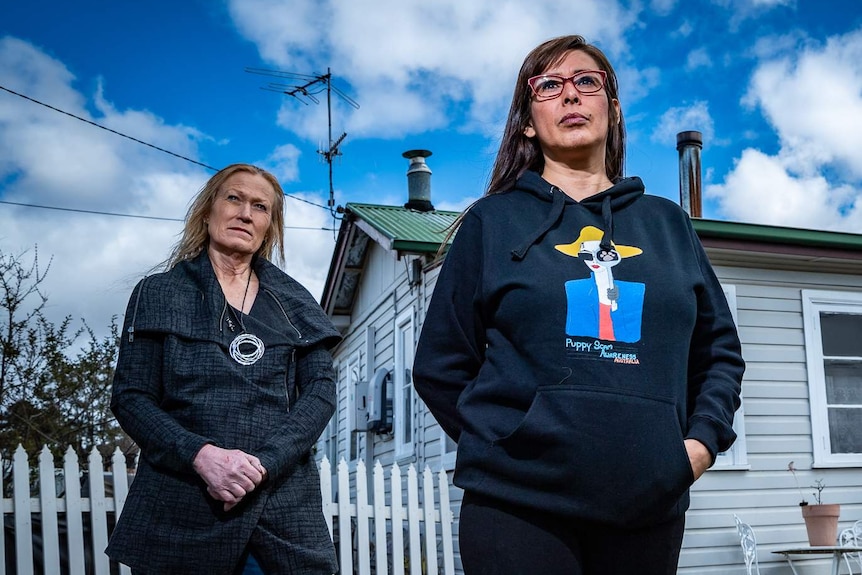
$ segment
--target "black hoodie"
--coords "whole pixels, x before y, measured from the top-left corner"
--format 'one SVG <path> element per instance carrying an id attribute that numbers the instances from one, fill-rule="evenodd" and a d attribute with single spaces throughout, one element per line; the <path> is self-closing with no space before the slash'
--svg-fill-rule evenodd
<path id="1" fill-rule="evenodd" d="M 533 172 L 526 172 L 513 190 L 484 197 L 468 211 L 443 265 L 422 330 L 413 371 L 415 387 L 446 433 L 459 442 L 454 482 L 462 488 L 517 505 L 569 517 L 631 527 L 655 524 L 684 514 L 693 477 L 683 439 L 698 439 L 714 456 L 733 444 L 732 419 L 738 404 L 744 366 L 738 337 L 724 294 L 686 214 L 670 200 L 646 195 L 640 178 L 625 178 L 609 189 L 577 203 Z"/>

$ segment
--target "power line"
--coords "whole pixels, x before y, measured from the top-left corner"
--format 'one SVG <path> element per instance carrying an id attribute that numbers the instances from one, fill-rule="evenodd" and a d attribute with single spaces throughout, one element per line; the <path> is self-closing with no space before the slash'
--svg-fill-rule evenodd
<path id="1" fill-rule="evenodd" d="M 76 115 L 30 97 L 0 85 L 0 89 L 47 108 L 109 132 L 170 155 L 215 172 L 219 171 L 219 169 L 173 152 L 117 131 L 82 117 Z M 302 202 L 324 209 L 330 210 L 330 208 L 291 194 L 283 193 L 285 197 Z M 115 214 L 127 217 L 146 217 L 144 216 L 133 216 L 122 214 Z M 50 209 L 53 209 L 47 206 L 32 206 Z M 164 219 L 162 218 L 152 218 L 155 219 Z"/>
<path id="2" fill-rule="evenodd" d="M 47 209 L 61 211 L 91 214 L 107 216 L 166 221 L 179 222 L 184 222 L 185 220 L 181 218 L 172 218 L 152 216 L 139 215 L 81 209 L 57 207 L 0 200 L 0 204 L 4 204 L 32 208 Z M 330 228 L 303 226 L 292 226 L 284 225 L 285 229 L 335 231 L 334 228 Z"/>
<path id="3" fill-rule="evenodd" d="M 135 142 L 187 161 L 213 171 L 218 171 L 218 169 L 181 155 L 159 147 L 149 143 L 109 128 L 66 111 L 60 109 L 0 85 L 0 89 L 27 100 L 43 106 L 52 110 L 68 116 L 117 135 L 131 140 Z"/>
<path id="4" fill-rule="evenodd" d="M 184 219 L 149 216 L 118 213 L 69 208 L 23 203 L 0 200 L 0 204 L 5 204 L 31 208 L 48 209 L 52 210 L 102 215 L 118 217 L 123 217 L 154 220 L 182 222 Z"/>

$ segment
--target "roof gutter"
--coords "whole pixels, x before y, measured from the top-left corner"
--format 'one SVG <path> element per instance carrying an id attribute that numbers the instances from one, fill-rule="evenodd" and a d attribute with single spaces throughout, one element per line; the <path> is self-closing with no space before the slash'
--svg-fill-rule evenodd
<path id="1" fill-rule="evenodd" d="M 743 241 L 764 244 L 773 244 L 827 248 L 848 252 L 862 252 L 862 235 L 847 233 L 804 229 L 703 219 L 692 219 L 692 223 L 696 231 L 702 240 L 708 238 Z"/>

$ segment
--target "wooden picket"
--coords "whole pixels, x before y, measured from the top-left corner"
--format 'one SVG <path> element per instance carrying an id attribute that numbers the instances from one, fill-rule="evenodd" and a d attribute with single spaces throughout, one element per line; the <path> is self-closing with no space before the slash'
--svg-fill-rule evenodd
<path id="1" fill-rule="evenodd" d="M 337 543 L 341 574 L 372 575 L 405 575 L 405 567 L 410 575 L 455 575 L 452 530 L 453 518 L 449 503 L 449 481 L 444 470 L 434 474 L 428 467 L 423 470 L 421 485 L 416 469 L 411 464 L 404 474 L 396 463 L 391 466 L 387 475 L 379 461 L 375 464 L 370 482 L 363 462 L 358 462 L 353 475 L 343 458 L 338 464 L 334 484 L 330 461 L 324 458 L 320 464 L 322 507 L 330 534 Z M 6 561 L 6 553 L 14 553 L 18 575 L 31 575 L 35 572 L 106 575 L 110 574 L 110 561 L 104 553 L 113 519 L 123 507 L 129 489 L 124 455 L 117 449 L 111 457 L 111 473 L 89 474 L 89 492 L 82 493 L 79 481 L 81 475 L 78 457 L 70 447 L 66 452 L 62 469 L 56 469 L 51 452 L 45 446 L 40 453 L 36 470 L 38 494 L 31 497 L 31 472 L 27 454 L 20 445 L 12 457 L 12 497 L 2 499 L 4 537 L 0 539 L 0 559 Z M 88 456 L 88 469 L 102 469 L 102 455 L 95 448 Z M 14 545 L 7 546 L 5 535 L 14 530 Z M 119 565 L 121 575 L 131 575 L 128 567 Z M 34 523 L 41 544 L 34 546 Z M 61 536 L 60 517 L 65 519 L 65 533 Z M 0 476 L 0 492 L 6 492 Z M 106 492 L 106 477 L 111 488 Z M 10 462 L 3 461 L 4 470 Z"/>
<path id="2" fill-rule="evenodd" d="M 357 462 L 351 490 L 351 475 L 348 464 L 342 459 L 337 466 L 336 493 L 332 488 L 331 463 L 324 457 L 320 466 L 323 507 L 331 534 L 337 540 L 342 573 L 389 575 L 405 575 L 405 563 L 408 567 L 410 575 L 455 574 L 452 531 L 453 517 L 449 503 L 449 483 L 447 473 L 442 470 L 435 474 L 427 467 L 423 470 L 421 491 L 422 503 L 420 507 L 420 486 L 415 468 L 411 463 L 405 475 L 396 463 L 390 467 L 388 476 L 390 504 L 386 504 L 386 478 L 383 466 L 377 460 L 372 473 L 372 501 L 368 501 L 368 484 L 367 469 L 362 461 Z M 333 532 L 334 516 L 338 517 L 338 532 Z M 406 504 L 403 497 L 406 482 Z M 348 494 L 346 498 L 337 495 Z"/>

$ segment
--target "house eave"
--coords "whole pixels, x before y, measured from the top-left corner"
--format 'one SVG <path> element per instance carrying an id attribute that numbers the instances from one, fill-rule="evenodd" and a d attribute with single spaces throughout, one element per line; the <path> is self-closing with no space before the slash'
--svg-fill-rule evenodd
<path id="1" fill-rule="evenodd" d="M 392 243 L 392 248 L 400 254 L 426 255 L 431 254 L 436 254 L 440 248 L 440 244 L 436 242 L 422 242 L 397 240 Z"/>
<path id="2" fill-rule="evenodd" d="M 769 244 L 802 247 L 817 247 L 835 249 L 850 253 L 862 253 L 862 235 L 858 234 L 755 224 L 693 218 L 692 222 L 695 229 L 703 241 L 708 238 L 751 243 L 761 245 Z"/>
<path id="3" fill-rule="evenodd" d="M 699 219 L 692 219 L 693 225 L 707 252 L 713 265 L 721 265 L 745 267 L 759 267 L 767 269 L 785 269 L 805 271 L 816 267 L 819 271 L 858 274 L 862 265 L 862 235 L 846 233 Z"/>

